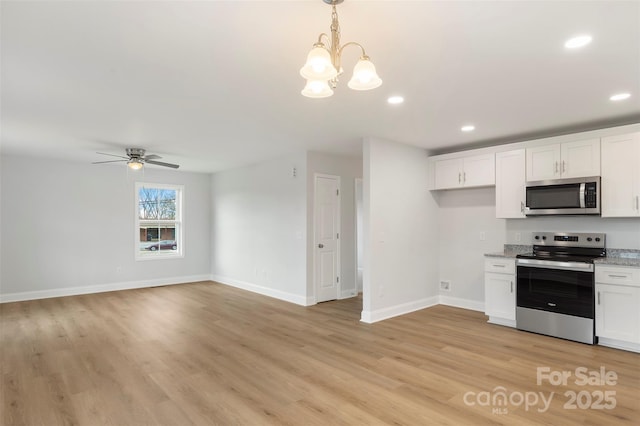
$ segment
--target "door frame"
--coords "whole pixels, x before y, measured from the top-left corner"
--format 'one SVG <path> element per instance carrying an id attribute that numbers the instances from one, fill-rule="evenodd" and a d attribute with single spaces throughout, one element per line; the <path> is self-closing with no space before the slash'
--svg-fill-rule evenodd
<path id="1" fill-rule="evenodd" d="M 354 207 L 355 219 L 355 248 L 356 246 L 355 259 L 356 283 L 355 282 L 356 294 L 363 292 L 363 278 L 362 274 L 364 269 L 362 264 L 364 256 L 363 254 L 364 246 L 363 240 L 364 228 L 364 183 L 362 178 L 354 178 L 354 197 L 355 203 Z"/>
<path id="2" fill-rule="evenodd" d="M 313 285 L 313 298 L 314 304 L 317 304 L 319 283 L 317 281 L 317 263 L 316 247 L 318 243 L 316 240 L 317 214 L 316 204 L 317 182 L 318 178 L 336 179 L 338 192 L 337 199 L 337 231 L 340 236 L 342 234 L 341 225 L 341 201 L 342 197 L 341 176 L 321 173 L 314 173 L 313 190 L 313 202 L 312 206 L 313 212 L 312 239 L 313 242 L 312 247 L 313 269 L 312 273 Z M 337 294 L 336 301 L 341 298 L 342 285 L 341 266 L 341 237 L 336 239 L 336 271 L 338 280 L 337 285 Z"/>

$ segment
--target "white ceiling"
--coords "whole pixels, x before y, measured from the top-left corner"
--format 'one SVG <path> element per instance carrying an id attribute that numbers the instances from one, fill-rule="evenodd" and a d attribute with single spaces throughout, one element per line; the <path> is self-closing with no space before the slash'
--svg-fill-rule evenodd
<path id="1" fill-rule="evenodd" d="M 343 42 L 356 41 L 364 45 L 384 83 L 379 89 L 366 92 L 355 92 L 345 86 L 359 51 L 347 48 L 343 56 L 344 74 L 333 98 L 309 99 L 299 95 L 304 83 L 298 72 L 319 33 L 329 31 L 331 8 L 320 0 L 280 1 L 1 1 L 1 152 L 89 161 L 107 160 L 95 151 L 123 154 L 125 147 L 141 147 L 191 171 L 213 172 L 305 149 L 360 155 L 362 136 L 375 136 L 443 152 L 472 144 L 504 143 L 522 138 L 640 121 L 640 1 L 347 1 L 338 6 Z M 594 42 L 582 49 L 569 51 L 562 46 L 570 36 L 591 33 Z M 406 97 L 404 105 L 388 106 L 386 98 L 397 93 Z M 608 97 L 619 92 L 631 92 L 632 98 L 615 104 Z M 466 123 L 476 124 L 475 132 L 463 133 L 459 128 Z"/>

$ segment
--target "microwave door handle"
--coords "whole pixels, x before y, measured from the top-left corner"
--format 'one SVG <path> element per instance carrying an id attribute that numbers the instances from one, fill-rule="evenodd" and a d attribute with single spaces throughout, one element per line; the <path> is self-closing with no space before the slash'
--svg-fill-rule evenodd
<path id="1" fill-rule="evenodd" d="M 584 208 L 586 207 L 585 198 L 585 183 L 581 183 L 580 185 L 579 196 L 580 204 L 580 208 Z"/>

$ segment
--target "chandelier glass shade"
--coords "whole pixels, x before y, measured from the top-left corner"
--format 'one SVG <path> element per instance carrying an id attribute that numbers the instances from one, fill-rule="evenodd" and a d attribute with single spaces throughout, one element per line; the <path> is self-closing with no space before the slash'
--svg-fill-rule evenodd
<path id="1" fill-rule="evenodd" d="M 354 68 L 352 77 L 348 83 L 348 87 L 354 90 L 370 90 L 378 87 L 383 83 L 376 71 L 375 67 L 366 54 L 364 48 L 359 43 L 349 42 L 340 46 L 340 30 L 336 6 L 344 0 L 322 0 L 332 6 L 332 13 L 331 36 L 322 33 L 307 56 L 307 61 L 300 71 L 301 76 L 308 80 L 301 94 L 307 97 L 316 98 L 330 97 L 337 85 L 339 75 L 343 72 L 341 65 L 341 56 L 344 48 L 351 45 L 361 48 L 361 56 Z"/>
<path id="2" fill-rule="evenodd" d="M 315 98 L 322 98 L 332 96 L 334 92 L 329 85 L 328 80 L 314 80 L 308 79 L 306 84 L 304 88 L 301 93 L 306 97 Z"/>

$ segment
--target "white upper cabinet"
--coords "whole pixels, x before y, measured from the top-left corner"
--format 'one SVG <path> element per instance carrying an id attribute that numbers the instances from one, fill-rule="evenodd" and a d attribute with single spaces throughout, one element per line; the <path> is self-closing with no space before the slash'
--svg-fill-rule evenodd
<path id="1" fill-rule="evenodd" d="M 601 213 L 603 217 L 640 217 L 640 133 L 633 133 L 624 135 L 602 138 L 602 147 Z"/>
<path id="2" fill-rule="evenodd" d="M 456 158 L 454 159 L 438 160 L 434 163 L 435 175 L 435 189 L 453 188 L 462 186 L 462 174 L 463 164 L 461 158 Z"/>
<path id="3" fill-rule="evenodd" d="M 539 146 L 526 149 L 526 180 L 530 181 L 593 176 L 600 176 L 600 139 L 591 139 L 587 140 L 571 142 L 559 144 Z"/>
<path id="4" fill-rule="evenodd" d="M 434 189 L 446 189 L 468 187 L 490 186 L 495 185 L 495 154 L 486 154 L 458 158 L 446 159 L 439 159 L 434 162 Z"/>
<path id="5" fill-rule="evenodd" d="M 506 152 L 496 153 L 496 218 L 524 218 L 525 192 L 525 148 Z"/>
<path id="6" fill-rule="evenodd" d="M 534 181 L 560 178 L 560 144 L 551 145 L 529 148 L 526 149 L 526 177 L 527 181 Z"/>

